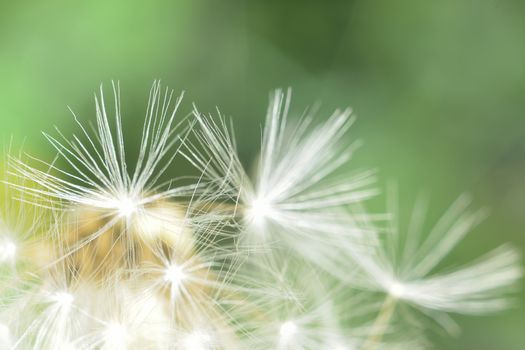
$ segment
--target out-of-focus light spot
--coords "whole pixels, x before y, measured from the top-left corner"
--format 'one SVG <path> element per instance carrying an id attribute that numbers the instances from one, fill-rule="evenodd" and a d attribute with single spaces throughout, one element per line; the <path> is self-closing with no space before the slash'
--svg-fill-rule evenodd
<path id="1" fill-rule="evenodd" d="M 77 348 L 73 343 L 66 341 L 59 344 L 58 349 L 63 350 L 77 350 Z"/>
<path id="2" fill-rule="evenodd" d="M 186 276 L 183 270 L 183 267 L 175 264 L 173 264 L 166 268 L 164 275 L 164 281 L 169 282 L 172 286 L 173 287 L 179 287 Z"/>
<path id="3" fill-rule="evenodd" d="M 298 328 L 296 324 L 292 321 L 286 321 L 281 325 L 280 330 L 280 336 L 283 341 L 288 342 L 298 333 Z"/>
<path id="4" fill-rule="evenodd" d="M 137 223 L 139 228 L 138 233 L 142 237 L 148 240 L 152 240 L 160 236 L 166 225 L 166 221 L 147 212 L 143 212 L 142 214 L 137 217 Z"/>
<path id="5" fill-rule="evenodd" d="M 261 216 L 265 216 L 269 214 L 271 210 L 271 207 L 269 202 L 264 198 L 256 198 L 251 204 L 251 209 L 256 215 Z"/>
<path id="6" fill-rule="evenodd" d="M 16 258 L 17 248 L 16 244 L 8 238 L 4 238 L 0 240 L 0 263 L 12 263 L 14 262 Z"/>
<path id="7" fill-rule="evenodd" d="M 114 322 L 107 325 L 104 336 L 105 345 L 109 348 L 114 349 L 125 349 L 128 341 L 128 331 L 125 326 L 119 323 Z"/>
<path id="8" fill-rule="evenodd" d="M 396 298 L 403 298 L 406 292 L 406 288 L 402 283 L 398 282 L 393 282 L 390 286 L 388 290 L 390 295 Z"/>
<path id="9" fill-rule="evenodd" d="M 183 350 L 206 350 L 210 348 L 211 338 L 208 334 L 200 331 L 196 331 L 187 335 L 182 342 L 182 346 Z"/>
<path id="10" fill-rule="evenodd" d="M 246 213 L 246 217 L 250 222 L 259 226 L 264 225 L 265 220 L 269 218 L 272 214 L 273 210 L 271 203 L 265 198 L 255 198 L 249 205 Z"/>
<path id="11" fill-rule="evenodd" d="M 340 344 L 338 344 L 332 349 L 335 350 L 348 350 L 350 349 L 345 346 Z"/>
<path id="12" fill-rule="evenodd" d="M 0 324 L 0 348 L 5 349 L 3 348 L 7 349 L 11 348 L 12 345 L 11 340 L 11 336 L 10 331 L 8 326 L 1 323 Z"/>
<path id="13" fill-rule="evenodd" d="M 73 303 L 74 299 L 74 296 L 70 293 L 63 291 L 59 292 L 57 292 L 53 294 L 51 298 L 53 302 L 60 306 L 65 308 L 69 308 Z"/>
<path id="14" fill-rule="evenodd" d="M 116 206 L 118 210 L 119 215 L 123 217 L 128 217 L 132 215 L 137 209 L 137 205 L 136 201 L 135 201 L 130 198 L 126 196 L 122 196 L 118 201 Z"/>

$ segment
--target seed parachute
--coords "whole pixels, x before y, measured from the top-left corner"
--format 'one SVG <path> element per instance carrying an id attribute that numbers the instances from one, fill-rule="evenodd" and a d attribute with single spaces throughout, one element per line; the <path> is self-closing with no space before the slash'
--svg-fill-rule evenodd
<path id="1" fill-rule="evenodd" d="M 513 294 L 521 277 L 520 253 L 508 243 L 465 265 L 446 269 L 447 256 L 483 219 L 484 211 L 472 210 L 468 196 L 462 195 L 429 230 L 424 224 L 427 200 L 417 200 L 408 224 L 402 224 L 395 191 L 387 191 L 387 208 L 382 213 L 368 211 L 368 200 L 381 195 L 374 170 L 356 168 L 352 159 L 362 143 L 351 133 L 355 117 L 351 109 L 336 110 L 322 123 L 310 110 L 294 117 L 290 91 L 277 90 L 271 94 L 258 155 L 253 165 L 242 163 L 232 122 L 224 116 L 203 114 L 195 107 L 182 118 L 183 97 L 156 82 L 152 85 L 136 147 L 121 108 L 119 83 L 112 84 L 112 103 L 107 105 L 103 87 L 95 97 L 95 122 L 86 123 L 72 113 L 76 131 L 68 135 L 58 129 L 44 135 L 57 157 L 46 161 L 6 147 L 0 166 L 2 181 L 0 202 L 0 349 L 77 350 L 165 350 L 274 349 L 279 350 L 428 349 L 427 330 L 413 326 L 415 320 L 427 321 L 453 334 L 459 331 L 452 314 L 479 315 L 503 310 L 513 305 Z"/>

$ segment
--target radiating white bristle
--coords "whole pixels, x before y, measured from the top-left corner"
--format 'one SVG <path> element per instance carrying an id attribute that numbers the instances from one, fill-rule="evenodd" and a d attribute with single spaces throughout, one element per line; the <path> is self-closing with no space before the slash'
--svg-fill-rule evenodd
<path id="1" fill-rule="evenodd" d="M 71 136 L 44 134 L 65 164 L 35 160 L 46 167 L 43 171 L 18 157 L 10 157 L 10 171 L 0 166 L 5 185 L 0 204 L 0 349 L 23 350 L 216 350 L 220 349 L 279 350 L 387 350 L 425 349 L 429 347 L 418 316 L 425 315 L 452 333 L 458 328 L 449 313 L 482 314 L 501 310 L 511 305 L 510 293 L 522 275 L 519 251 L 506 244 L 469 264 L 443 270 L 448 255 L 481 220 L 484 212 L 468 212 L 468 197 L 461 196 L 429 232 L 424 229 L 425 201 L 417 201 L 409 225 L 400 225 L 396 197 L 391 195 L 386 214 L 368 213 L 364 201 L 380 192 L 373 187 L 375 172 L 352 169 L 351 159 L 360 142 L 350 140 L 348 133 L 355 119 L 350 109 L 336 111 L 324 123 L 315 123 L 311 112 L 296 120 L 290 117 L 290 94 L 277 90 L 271 97 L 264 125 L 260 152 L 252 175 L 241 162 L 231 126 L 222 118 L 205 117 L 195 109 L 192 115 L 177 125 L 175 115 L 183 95 L 172 104 L 172 92 L 155 82 L 151 89 L 136 163 L 128 165 L 120 105 L 120 87 L 113 83 L 114 112 L 108 113 L 102 89 L 95 98 L 96 123 L 92 132 L 74 117 L 80 132 Z M 180 183 L 170 167 L 176 156 L 184 156 L 202 175 Z M 413 314 L 401 313 L 408 309 L 420 311 Z"/>

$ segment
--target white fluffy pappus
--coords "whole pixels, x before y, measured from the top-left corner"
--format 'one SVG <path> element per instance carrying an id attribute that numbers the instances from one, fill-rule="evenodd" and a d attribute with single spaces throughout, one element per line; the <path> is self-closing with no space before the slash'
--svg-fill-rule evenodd
<path id="1" fill-rule="evenodd" d="M 20 179 L 8 173 L 7 164 L 7 160 L 12 153 L 11 149 L 12 140 L 5 152 L 7 154 L 1 156 L 0 163 L 0 271 L 7 269 L 16 274 L 18 266 L 23 263 L 31 263 L 35 266 L 42 264 L 50 258 L 43 252 L 37 249 L 38 242 L 40 241 L 39 234 L 45 230 L 46 222 L 46 210 L 27 203 L 27 199 L 24 193 L 20 193 L 13 188 L 13 184 L 30 188 L 34 187 L 34 183 L 29 179 Z"/>
<path id="2" fill-rule="evenodd" d="M 39 170 L 16 158 L 11 159 L 11 173 L 23 179 L 28 179 L 36 183 L 39 187 L 31 187 L 15 184 L 10 185 L 29 197 L 57 207 L 64 206 L 68 209 L 83 208 L 99 211 L 101 217 L 110 219 L 103 229 L 107 229 L 121 221 L 127 220 L 143 210 L 146 205 L 167 199 L 186 197 L 193 195 L 196 185 L 174 186 L 175 179 L 164 183 L 160 179 L 178 153 L 176 146 L 188 132 L 188 128 L 176 123 L 175 115 L 183 96 L 178 97 L 173 107 L 172 98 L 173 92 L 167 89 L 163 93 L 160 82 L 155 82 L 151 89 L 141 139 L 138 158 L 132 172 L 127 165 L 120 104 L 120 87 L 113 83 L 113 90 L 115 102 L 113 124 L 106 108 L 101 85 L 99 97 L 95 96 L 96 108 L 96 128 L 94 133 L 89 131 L 75 116 L 75 120 L 80 130 L 80 135 L 75 135 L 70 139 L 58 131 L 59 139 L 44 132 L 46 138 L 71 170 L 63 170 L 54 164 L 41 161 L 50 171 Z M 93 238 L 102 232 L 94 232 Z"/>
<path id="3" fill-rule="evenodd" d="M 114 84 L 115 110 L 113 119 L 107 113 L 102 92 L 96 99 L 96 127 L 93 133 L 77 121 L 81 133 L 70 138 L 45 135 L 66 163 L 65 167 L 43 161 L 48 170 L 40 171 L 18 158 L 11 158 L 11 178 L 5 181 L 7 190 L 16 192 L 19 204 L 50 209 L 52 220 L 36 220 L 28 227 L 2 226 L 8 217 L 20 218 L 26 216 L 13 210 L 10 195 L 0 214 L 0 264 L 17 267 L 0 289 L 0 347 L 16 350 L 217 350 L 221 349 L 334 350 L 425 349 L 429 346 L 421 329 L 400 323 L 411 318 L 395 317 L 406 308 L 417 310 L 452 332 L 456 329 L 449 313 L 480 314 L 500 310 L 510 305 L 508 295 L 522 274 L 517 251 L 506 244 L 468 265 L 442 271 L 446 257 L 479 221 L 483 213 L 468 211 L 468 200 L 462 195 L 428 233 L 424 229 L 425 203 L 417 202 L 407 229 L 400 225 L 395 195 L 385 214 L 370 214 L 364 207 L 364 201 L 380 192 L 371 186 L 375 180 L 373 171 L 349 171 L 350 161 L 360 142 L 348 141 L 348 132 L 354 120 L 350 110 L 336 111 L 324 123 L 316 124 L 310 111 L 297 121 L 288 118 L 291 96 L 279 90 L 272 95 L 263 132 L 261 150 L 252 176 L 241 163 L 231 126 L 220 115 L 218 120 L 201 115 L 196 109 L 185 127 L 176 123 L 175 116 L 181 97 L 171 108 L 172 93 L 157 82 L 152 86 L 135 168 L 127 163 L 118 84 Z M 171 175 L 170 163 L 181 154 L 203 175 L 189 185 L 177 185 L 181 177 L 162 182 L 161 177 Z M 19 264 L 18 253 L 30 246 L 34 237 L 38 248 L 32 254 L 50 255 L 37 264 Z"/>
<path id="4" fill-rule="evenodd" d="M 443 270 L 443 261 L 458 244 L 485 216 L 485 210 L 469 211 L 468 206 L 470 201 L 467 195 L 460 196 L 432 228 L 428 234 L 423 229 L 427 201 L 422 199 L 416 201 L 409 225 L 400 225 L 398 215 L 397 195 L 391 194 L 388 211 L 392 218 L 388 222 L 388 228 L 383 232 L 376 228 L 379 236 L 377 240 L 380 244 L 371 247 L 367 253 L 357 252 L 350 245 L 346 245 L 346 253 L 337 256 L 353 260 L 366 274 L 359 279 L 353 275 L 349 283 L 366 291 L 379 291 L 387 294 L 381 314 L 388 314 L 387 324 L 395 312 L 397 303 L 408 304 L 439 324 L 450 333 L 455 334 L 460 330 L 448 313 L 479 315 L 503 310 L 512 305 L 509 292 L 513 291 L 522 275 L 519 252 L 509 244 L 505 244 L 468 264 Z M 340 269 L 334 272 L 343 278 L 347 271 Z M 373 223 L 369 223 L 368 232 L 374 230 Z M 384 332 L 382 327 L 378 332 Z M 340 266 L 344 266 L 342 260 Z"/>
<path id="5" fill-rule="evenodd" d="M 359 311 L 355 308 L 335 304 L 336 295 L 341 293 L 336 284 L 327 282 L 322 276 L 324 273 L 306 260 L 296 257 L 287 250 L 281 250 L 276 254 L 255 254 L 241 266 L 237 278 L 232 282 L 239 286 L 239 293 L 245 295 L 245 300 L 239 304 L 232 302 L 230 313 L 240 320 L 246 335 L 243 339 L 243 348 L 288 350 L 299 349 L 357 349 L 360 342 L 358 330 L 345 328 L 341 322 Z"/>
<path id="6" fill-rule="evenodd" d="M 221 193 L 227 193 L 237 205 L 237 212 L 242 218 L 243 231 L 237 244 L 246 249 L 264 249 L 283 242 L 306 257 L 323 266 L 323 258 L 316 254 L 310 254 L 310 249 L 302 249 L 306 246 L 337 246 L 341 235 L 362 235 L 361 231 L 351 232 L 338 229 L 342 226 L 348 227 L 353 222 L 345 215 L 341 215 L 338 208 L 347 204 L 362 201 L 379 193 L 369 186 L 375 181 L 374 171 L 348 171 L 348 163 L 359 145 L 358 141 L 348 141 L 348 131 L 355 120 L 350 109 L 342 111 L 336 110 L 328 120 L 318 126 L 314 122 L 314 116 L 308 113 L 298 122 L 288 120 L 290 94 L 278 90 L 272 95 L 266 118 L 260 153 L 253 176 L 246 171 L 237 154 L 237 148 L 232 129 L 220 115 L 218 121 L 194 111 L 199 127 L 194 129 L 199 144 L 185 140 L 187 149 L 183 151 L 191 162 L 204 173 L 204 177 L 219 188 Z"/>

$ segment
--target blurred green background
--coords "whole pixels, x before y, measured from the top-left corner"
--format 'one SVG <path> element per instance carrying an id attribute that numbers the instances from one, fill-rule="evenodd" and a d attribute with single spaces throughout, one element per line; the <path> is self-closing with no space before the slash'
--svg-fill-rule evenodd
<path id="1" fill-rule="evenodd" d="M 73 129 L 73 120 L 67 109 L 67 104 L 83 119 L 92 119 L 94 115 L 93 94 L 101 82 L 109 89 L 111 79 L 120 80 L 125 127 L 133 139 L 144 112 L 150 84 L 157 77 L 177 91 L 186 90 L 184 109 L 189 112 L 193 101 L 205 112 L 214 112 L 215 106 L 235 121 L 242 158 L 247 161 L 255 156 L 269 91 L 277 87 L 294 87 L 293 110 L 298 111 L 321 100 L 320 118 L 326 118 L 333 108 L 352 106 L 360 118 L 351 135 L 366 141 L 352 165 L 380 169 L 381 184 L 394 178 L 399 183 L 402 205 L 407 211 L 418 192 L 424 190 L 431 195 L 434 219 L 463 191 L 473 194 L 475 205 L 491 207 L 491 215 L 454 254 L 449 263 L 459 264 L 504 241 L 513 241 L 523 249 L 525 245 L 525 18 L 525 0 L 365 1 L 104 1 L 0 1 L 0 137 L 5 140 L 12 135 L 18 141 L 25 139 L 25 150 L 45 159 L 53 154 L 39 132 L 58 126 L 66 133 Z M 471 318 L 458 317 L 464 333 L 456 340 L 432 334 L 439 349 L 498 349 L 519 350 L 525 347 L 525 307 L 494 317 Z"/>

